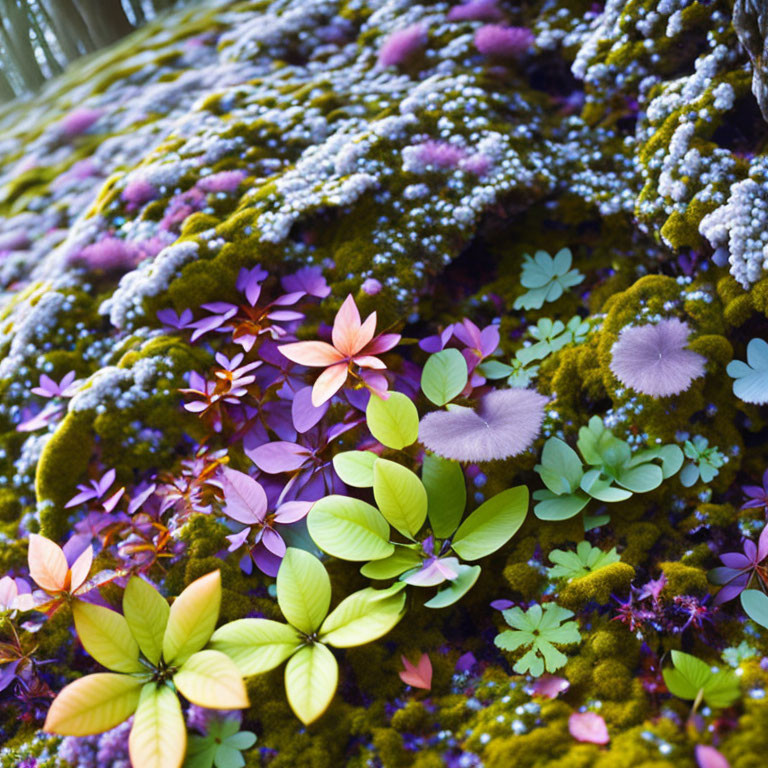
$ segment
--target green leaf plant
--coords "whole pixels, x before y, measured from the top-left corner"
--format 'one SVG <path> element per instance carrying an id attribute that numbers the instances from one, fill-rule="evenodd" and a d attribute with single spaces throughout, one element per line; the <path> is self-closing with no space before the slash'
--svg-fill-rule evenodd
<path id="1" fill-rule="evenodd" d="M 729 706 L 740 698 L 740 689 L 738 677 L 730 670 L 714 671 L 704 661 L 684 652 L 673 650 L 671 654 L 673 666 L 662 671 L 665 683 L 671 693 L 681 699 L 693 701 L 691 716 L 695 713 L 702 701 L 712 708 L 721 708 Z"/>
<path id="2" fill-rule="evenodd" d="M 385 635 L 398 623 L 404 614 L 405 596 L 403 583 L 381 590 L 367 588 L 349 595 L 329 614 L 332 587 L 326 569 L 318 559 L 304 550 L 288 547 L 277 575 L 277 601 L 287 623 L 258 618 L 248 618 L 234 621 L 220 628 L 213 634 L 211 647 L 229 657 L 246 677 L 270 671 L 287 660 L 284 679 L 288 702 L 295 714 L 307 726 L 323 714 L 333 698 L 338 683 L 338 664 L 328 646 L 343 648 L 365 644 Z"/>
<path id="3" fill-rule="evenodd" d="M 686 440 L 684 444 L 684 454 L 688 461 L 683 468 L 680 474 L 680 481 L 683 486 L 691 488 L 700 478 L 702 482 L 708 483 L 719 473 L 719 469 L 727 462 L 727 457 L 715 446 L 709 447 L 707 438 L 697 435 L 691 440 Z"/>
<path id="4" fill-rule="evenodd" d="M 573 612 L 551 602 L 542 604 L 534 604 L 525 611 L 518 606 L 502 611 L 505 620 L 513 629 L 502 631 L 494 640 L 497 647 L 510 652 L 529 646 L 529 650 L 514 664 L 513 670 L 519 674 L 529 673 L 534 677 L 540 677 L 545 671 L 552 673 L 564 666 L 568 658 L 554 645 L 567 645 L 581 642 L 581 638 L 576 621 L 569 620 L 574 616 Z"/>
<path id="5" fill-rule="evenodd" d="M 256 735 L 249 731 L 240 731 L 240 719 L 229 716 L 212 718 L 207 725 L 204 735 L 190 735 L 186 759 L 183 768 L 243 768 L 247 764 L 241 752 L 250 749 L 256 743 L 257 739 Z"/>
<path id="6" fill-rule="evenodd" d="M 546 251 L 537 251 L 533 258 L 525 253 L 520 282 L 522 286 L 529 289 L 526 293 L 518 297 L 513 304 L 514 309 L 540 309 L 545 302 L 553 302 L 560 298 L 564 291 L 582 282 L 585 276 L 576 269 L 571 269 L 572 261 L 572 255 L 569 249 L 561 249 L 553 258 Z"/>
<path id="7" fill-rule="evenodd" d="M 600 569 L 616 563 L 621 559 L 617 552 L 615 547 L 607 552 L 592 546 L 587 541 L 583 541 L 578 544 L 576 552 L 561 550 L 552 550 L 549 554 L 549 560 L 556 564 L 546 570 L 550 579 L 560 578 L 569 580 L 583 577 L 591 574 Z"/>
<path id="8" fill-rule="evenodd" d="M 676 474 L 682 465 L 684 453 L 674 444 L 654 447 L 633 454 L 629 444 L 613 435 L 596 416 L 591 418 L 587 426 L 580 429 L 577 444 L 580 455 L 557 436 L 549 438 L 544 446 L 540 463 L 535 468 L 547 489 L 534 491 L 533 498 L 538 501 L 533 511 L 539 519 L 552 521 L 569 519 L 583 510 L 592 499 L 606 503 L 621 502 L 631 497 L 633 493 L 646 493 L 660 486 L 663 480 Z"/>
<path id="9" fill-rule="evenodd" d="M 412 586 L 433 587 L 449 583 L 424 605 L 431 608 L 441 608 L 456 602 L 474 585 L 480 573 L 480 566 L 468 564 L 490 555 L 509 541 L 525 520 L 529 503 L 527 487 L 521 486 L 508 489 L 487 500 L 462 521 L 467 500 L 464 474 L 457 462 L 426 453 L 421 478 L 404 466 L 369 452 L 343 452 L 334 458 L 334 467 L 344 482 L 359 488 L 372 488 L 376 506 L 359 499 L 337 495 L 328 496 L 315 503 L 307 518 L 308 530 L 315 544 L 327 554 L 349 561 L 369 561 L 361 569 L 362 574 L 370 579 L 385 580 L 395 578 Z"/>
<path id="10" fill-rule="evenodd" d="M 205 648 L 214 631 L 219 614 L 221 599 L 220 571 L 215 571 L 194 581 L 176 599 L 171 607 L 155 588 L 138 577 L 130 578 L 123 596 L 123 614 L 95 604 L 77 600 L 72 606 L 76 630 L 85 650 L 111 672 L 87 675 L 72 682 L 61 691 L 49 709 L 44 730 L 60 735 L 87 736 L 109 730 L 135 714 L 128 741 L 132 764 L 144 768 L 179 768 L 184 758 L 187 736 L 178 693 L 197 706 L 226 710 L 246 708 L 249 704 L 241 673 L 233 661 L 221 652 Z"/>

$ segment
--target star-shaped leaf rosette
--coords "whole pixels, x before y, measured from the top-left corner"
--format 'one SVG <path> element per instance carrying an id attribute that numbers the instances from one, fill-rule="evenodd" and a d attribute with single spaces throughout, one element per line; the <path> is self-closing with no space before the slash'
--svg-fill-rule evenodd
<path id="1" fill-rule="evenodd" d="M 338 664 L 328 646 L 343 648 L 366 644 L 385 635 L 398 623 L 404 614 L 405 595 L 403 583 L 381 590 L 368 588 L 355 592 L 344 599 L 328 614 L 331 598 L 330 579 L 322 563 L 307 551 L 288 547 L 278 573 L 276 586 L 277 602 L 288 623 L 258 618 L 246 618 L 229 623 L 215 632 L 212 639 L 212 647 L 228 655 L 238 666 L 244 676 L 262 674 L 275 668 L 288 659 L 285 671 L 285 687 L 289 705 L 300 720 L 307 726 L 321 716 L 333 698 L 338 683 Z"/>
<path id="2" fill-rule="evenodd" d="M 371 488 L 377 506 L 353 497 L 330 495 L 316 502 L 307 517 L 308 530 L 316 545 L 326 553 L 348 561 L 369 561 L 360 570 L 364 576 L 379 580 L 397 579 L 410 585 L 427 588 L 448 584 L 424 604 L 431 608 L 441 608 L 456 602 L 474 585 L 480 573 L 480 566 L 470 564 L 491 554 L 507 543 L 523 524 L 528 510 L 528 489 L 524 486 L 510 488 L 487 500 L 462 521 L 466 504 L 466 487 L 463 471 L 457 462 L 429 454 L 425 456 L 421 479 L 407 467 L 368 451 L 349 451 L 337 454 L 333 461 L 335 470 L 347 485 L 358 488 Z M 413 443 L 418 433 L 418 415 L 412 402 L 401 393 L 392 393 L 387 402 L 373 396 L 368 407 L 368 425 L 373 435 L 386 446 L 399 450 Z"/>
<path id="3" fill-rule="evenodd" d="M 178 695 L 199 706 L 217 709 L 241 709 L 250 705 L 240 672 L 232 660 L 219 651 L 204 649 L 215 629 L 221 602 L 220 571 L 215 571 L 194 581 L 177 597 L 172 606 L 148 583 L 137 577 L 130 578 L 124 593 L 122 615 L 105 607 L 83 602 L 73 603 L 75 627 L 85 650 L 97 661 L 111 671 L 81 677 L 65 687 L 51 705 L 44 727 L 47 732 L 69 736 L 87 736 L 110 730 L 134 714 L 128 745 L 132 764 L 144 768 L 180 768 L 186 747 L 186 730 Z"/>
<path id="4" fill-rule="evenodd" d="M 374 337 L 377 316 L 375 311 L 363 322 L 351 293 L 345 300 L 335 317 L 332 330 L 332 344 L 322 341 L 302 341 L 283 345 L 279 348 L 282 354 L 293 362 L 309 367 L 321 367 L 325 369 L 315 382 L 312 391 L 312 405 L 317 407 L 328 401 L 346 384 L 349 377 L 385 398 L 388 385 L 386 378 L 376 371 L 386 370 L 386 365 L 376 355 L 389 351 L 399 343 L 401 336 L 397 334 L 384 334 Z"/>

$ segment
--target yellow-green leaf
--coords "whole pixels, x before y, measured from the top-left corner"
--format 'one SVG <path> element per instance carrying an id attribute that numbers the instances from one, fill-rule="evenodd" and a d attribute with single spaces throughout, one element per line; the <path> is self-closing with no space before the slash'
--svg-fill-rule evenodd
<path id="1" fill-rule="evenodd" d="M 399 450 L 415 442 L 418 436 L 419 423 L 417 410 L 410 398 L 400 392 L 390 392 L 388 398 L 384 400 L 376 395 L 371 395 L 366 411 L 366 419 L 370 432 L 379 442 L 388 447 Z"/>
<path id="2" fill-rule="evenodd" d="M 132 767 L 137 768 L 179 768 L 182 764 L 186 750 L 186 729 L 179 701 L 175 693 L 167 686 L 158 686 L 154 683 L 148 683 L 143 687 L 139 704 L 129 736 L 129 750 Z"/>
<path id="3" fill-rule="evenodd" d="M 187 660 L 191 655 L 204 647 L 213 633 L 219 614 L 221 599 L 221 580 L 219 571 L 215 571 L 198 579 L 188 586 L 175 601 L 171 607 L 163 640 L 163 656 L 166 662 L 175 662 L 177 666 Z"/>
<path id="4" fill-rule="evenodd" d="M 289 623 L 305 634 L 311 634 L 319 627 L 328 612 L 331 596 L 330 580 L 324 567 L 318 559 L 306 551 L 295 548 L 288 548 L 280 566 L 276 581 L 277 600 L 281 610 Z"/>
<path id="5" fill-rule="evenodd" d="M 220 651 L 214 650 L 203 650 L 194 654 L 185 662 L 174 676 L 173 681 L 179 692 L 191 702 L 200 706 L 215 709 L 236 709 L 248 707 L 249 703 L 241 672 L 233 660 Z"/>
<path id="6" fill-rule="evenodd" d="M 380 590 L 367 588 L 354 593 L 343 600 L 324 621 L 320 629 L 320 641 L 337 647 L 348 647 L 360 645 L 376 640 L 389 632 L 400 620 L 404 614 L 405 597 L 404 584 L 400 583 L 388 589 Z"/>
<path id="7" fill-rule="evenodd" d="M 120 614 L 107 608 L 78 600 L 73 603 L 72 610 L 77 633 L 86 651 L 97 661 L 105 667 L 116 672 L 129 673 L 143 671 L 144 667 L 139 663 L 139 647 L 131 632 L 126 619 Z"/>
<path id="8" fill-rule="evenodd" d="M 297 630 L 289 625 L 265 619 L 241 619 L 228 623 L 216 630 L 211 639 L 210 648 L 223 652 L 234 661 L 244 676 L 260 674 L 276 667 L 292 654 L 302 644 L 302 639 Z"/>
<path id="9" fill-rule="evenodd" d="M 304 724 L 308 725 L 318 718 L 326 710 L 334 695 L 338 681 L 338 665 L 331 651 L 322 644 L 317 643 L 302 648 L 289 659 L 285 671 L 285 684 L 288 701 L 293 711 Z"/>
<path id="10" fill-rule="evenodd" d="M 375 499 L 380 512 L 389 523 L 406 537 L 413 539 L 426 521 L 428 503 L 426 490 L 417 476 L 407 468 L 395 462 L 380 458 L 375 461 L 373 473 L 374 478 L 373 489 Z"/>
<path id="11" fill-rule="evenodd" d="M 123 613 L 132 633 L 145 657 L 153 664 L 157 664 L 162 653 L 163 639 L 167 624 L 170 611 L 170 607 L 164 597 L 151 585 L 142 579 L 134 576 L 129 581 L 124 592 L 123 601 Z"/>
<path id="12" fill-rule="evenodd" d="M 461 520 L 466 504 L 466 485 L 464 475 L 459 463 L 436 455 L 427 453 L 424 458 L 422 469 L 422 482 L 427 492 L 428 502 L 428 516 L 434 535 L 439 538 L 447 538 L 455 532 Z"/>
<path id="13" fill-rule="evenodd" d="M 48 712 L 43 729 L 48 732 L 66 736 L 84 736 L 97 734 L 114 728 L 133 714 L 138 704 L 143 682 L 127 675 L 112 673 L 100 673 L 86 676 L 76 680 L 65 687 L 54 700 Z"/>

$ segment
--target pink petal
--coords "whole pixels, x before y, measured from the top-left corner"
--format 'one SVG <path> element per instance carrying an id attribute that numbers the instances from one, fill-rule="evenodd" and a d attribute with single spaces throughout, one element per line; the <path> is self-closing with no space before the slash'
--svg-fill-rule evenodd
<path id="1" fill-rule="evenodd" d="M 414 665 L 404 656 L 400 656 L 405 670 L 399 672 L 400 679 L 408 685 L 427 690 L 431 690 L 432 672 L 432 666 L 428 654 L 424 653 L 420 658 L 418 664 Z"/>
<path id="2" fill-rule="evenodd" d="M 313 505 L 313 502 L 297 501 L 292 501 L 285 503 L 278 508 L 274 515 L 275 522 L 281 524 L 289 524 L 302 519 L 307 515 Z"/>
<path id="3" fill-rule="evenodd" d="M 18 594 L 17 586 L 14 580 L 8 576 L 0 578 L 0 610 L 7 610 L 12 608 Z"/>
<path id="4" fill-rule="evenodd" d="M 297 342 L 280 346 L 279 351 L 292 362 L 311 367 L 326 367 L 340 362 L 345 359 L 345 355 L 328 343 L 320 341 L 307 341 L 305 342 Z"/>
<path id="5" fill-rule="evenodd" d="M 713 747 L 705 745 L 697 745 L 695 749 L 695 755 L 699 768 L 730 768 L 728 760 L 717 750 Z"/>
<path id="6" fill-rule="evenodd" d="M 85 551 L 78 557 L 71 567 L 70 591 L 74 592 L 86 581 L 92 565 L 93 557 L 93 548 L 89 545 Z"/>
<path id="7" fill-rule="evenodd" d="M 570 683 L 564 678 L 552 675 L 544 675 L 534 681 L 531 687 L 531 695 L 552 699 L 569 689 Z"/>
<path id="8" fill-rule="evenodd" d="M 326 402 L 343 387 L 347 379 L 348 371 L 346 362 L 331 366 L 323 371 L 314 384 L 312 392 L 312 403 L 315 407 L 319 407 Z"/>
<path id="9" fill-rule="evenodd" d="M 580 713 L 574 712 L 569 719 L 569 732 L 575 739 L 581 742 L 587 742 L 597 744 L 606 744 L 611 740 L 604 720 L 601 716 L 593 712 L 588 712 Z"/>
<path id="10" fill-rule="evenodd" d="M 246 540 L 251 530 L 251 527 L 247 527 L 238 533 L 226 536 L 226 538 L 230 541 L 230 545 L 228 551 L 232 552 L 238 549 Z"/>
<path id="11" fill-rule="evenodd" d="M 265 547 L 274 555 L 281 558 L 285 555 L 286 549 L 285 543 L 280 534 L 270 528 L 265 528 L 263 531 L 263 535 L 262 540 Z"/>
<path id="12" fill-rule="evenodd" d="M 382 362 L 379 358 L 369 355 L 359 355 L 352 358 L 352 361 L 361 367 L 365 367 L 380 370 L 386 370 L 386 364 Z"/>
<path id="13" fill-rule="evenodd" d="M 358 309 L 351 294 L 349 294 L 343 303 L 334 320 L 332 331 L 333 346 L 348 358 L 360 350 L 362 345 L 358 346 L 357 343 L 361 329 L 361 321 Z"/>
<path id="14" fill-rule="evenodd" d="M 381 354 L 395 347 L 401 341 L 401 334 L 382 334 L 374 339 L 361 351 L 367 354 L 374 355 Z"/>

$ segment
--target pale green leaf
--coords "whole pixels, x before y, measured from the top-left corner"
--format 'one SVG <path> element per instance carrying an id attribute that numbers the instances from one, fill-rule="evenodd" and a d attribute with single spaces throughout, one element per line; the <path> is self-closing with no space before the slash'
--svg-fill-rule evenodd
<path id="1" fill-rule="evenodd" d="M 458 576 L 445 587 L 438 591 L 436 595 L 424 604 L 427 608 L 438 609 L 443 608 L 453 604 L 466 594 L 474 585 L 481 572 L 481 567 L 477 565 L 473 566 L 461 565 Z"/>
<path id="2" fill-rule="evenodd" d="M 399 450 L 415 442 L 418 436 L 419 419 L 417 410 L 410 398 L 400 392 L 390 392 L 388 398 L 384 400 L 376 395 L 371 395 L 366 411 L 366 416 L 368 427 L 371 433 L 379 442 L 388 447 Z"/>
<path id="3" fill-rule="evenodd" d="M 278 604 L 288 622 L 305 634 L 312 634 L 320 625 L 327 614 L 331 598 L 330 580 L 325 568 L 318 558 L 303 550 L 288 547 L 279 569 L 276 582 Z"/>
<path id="4" fill-rule="evenodd" d="M 426 520 L 428 503 L 426 490 L 417 476 L 404 466 L 388 460 L 379 458 L 374 465 L 374 478 L 373 491 L 376 502 L 381 513 L 390 524 L 406 537 L 413 539 Z"/>
<path id="5" fill-rule="evenodd" d="M 333 655 L 327 647 L 318 643 L 302 648 L 288 660 L 285 671 L 285 686 L 289 704 L 296 715 L 307 726 L 322 715 L 330 703 L 335 693 L 338 681 L 338 665 Z"/>
<path id="6" fill-rule="evenodd" d="M 336 473 L 343 482 L 350 486 L 360 488 L 371 487 L 373 483 L 373 467 L 378 455 L 370 451 L 347 451 L 336 454 L 333 458 L 333 466 Z"/>
<path id="7" fill-rule="evenodd" d="M 194 654 L 187 659 L 173 677 L 174 685 L 185 698 L 196 705 L 213 709 L 236 709 L 248 707 L 249 703 L 241 673 L 235 662 L 222 652 L 215 650 L 203 650 Z"/>
<path id="8" fill-rule="evenodd" d="M 132 765 L 144 768 L 177 768 L 181 765 L 186 748 L 186 729 L 179 701 L 175 693 L 167 686 L 157 687 L 155 683 L 149 683 L 144 686 L 129 737 L 129 748 Z"/>
<path id="9" fill-rule="evenodd" d="M 370 562 L 361 567 L 360 573 L 367 578 L 374 579 L 389 579 L 400 575 L 406 571 L 421 564 L 422 559 L 418 551 L 399 545 L 395 545 L 395 551 L 388 557 Z"/>
<path id="10" fill-rule="evenodd" d="M 144 668 L 139 661 L 139 647 L 130 630 L 126 619 L 120 614 L 107 608 L 78 600 L 73 603 L 72 610 L 77 633 L 86 651 L 97 661 L 105 667 L 113 671 L 127 673 L 142 671 Z"/>
<path id="11" fill-rule="evenodd" d="M 421 388 L 428 399 L 436 405 L 442 406 L 451 401 L 462 392 L 468 382 L 468 369 L 466 361 L 459 350 L 450 348 L 431 355 L 424 366 L 421 379 Z"/>
<path id="12" fill-rule="evenodd" d="M 244 676 L 260 674 L 276 667 L 291 655 L 302 644 L 302 638 L 298 631 L 292 626 L 271 620 L 246 618 L 234 621 L 224 625 L 215 631 L 211 639 L 210 648 L 223 652 L 235 662 Z"/>
<path id="13" fill-rule="evenodd" d="M 428 517 L 434 535 L 439 538 L 446 538 L 453 534 L 458 526 L 466 506 L 466 485 L 463 472 L 458 462 L 427 453 L 424 458 L 422 469 L 422 481 L 427 492 L 428 504 Z"/>
<path id="14" fill-rule="evenodd" d="M 134 576 L 129 579 L 123 597 L 123 613 L 132 633 L 145 657 L 153 664 L 158 664 L 162 652 L 163 639 L 167 624 L 170 611 L 170 607 L 165 599 L 157 590 L 144 580 Z"/>

